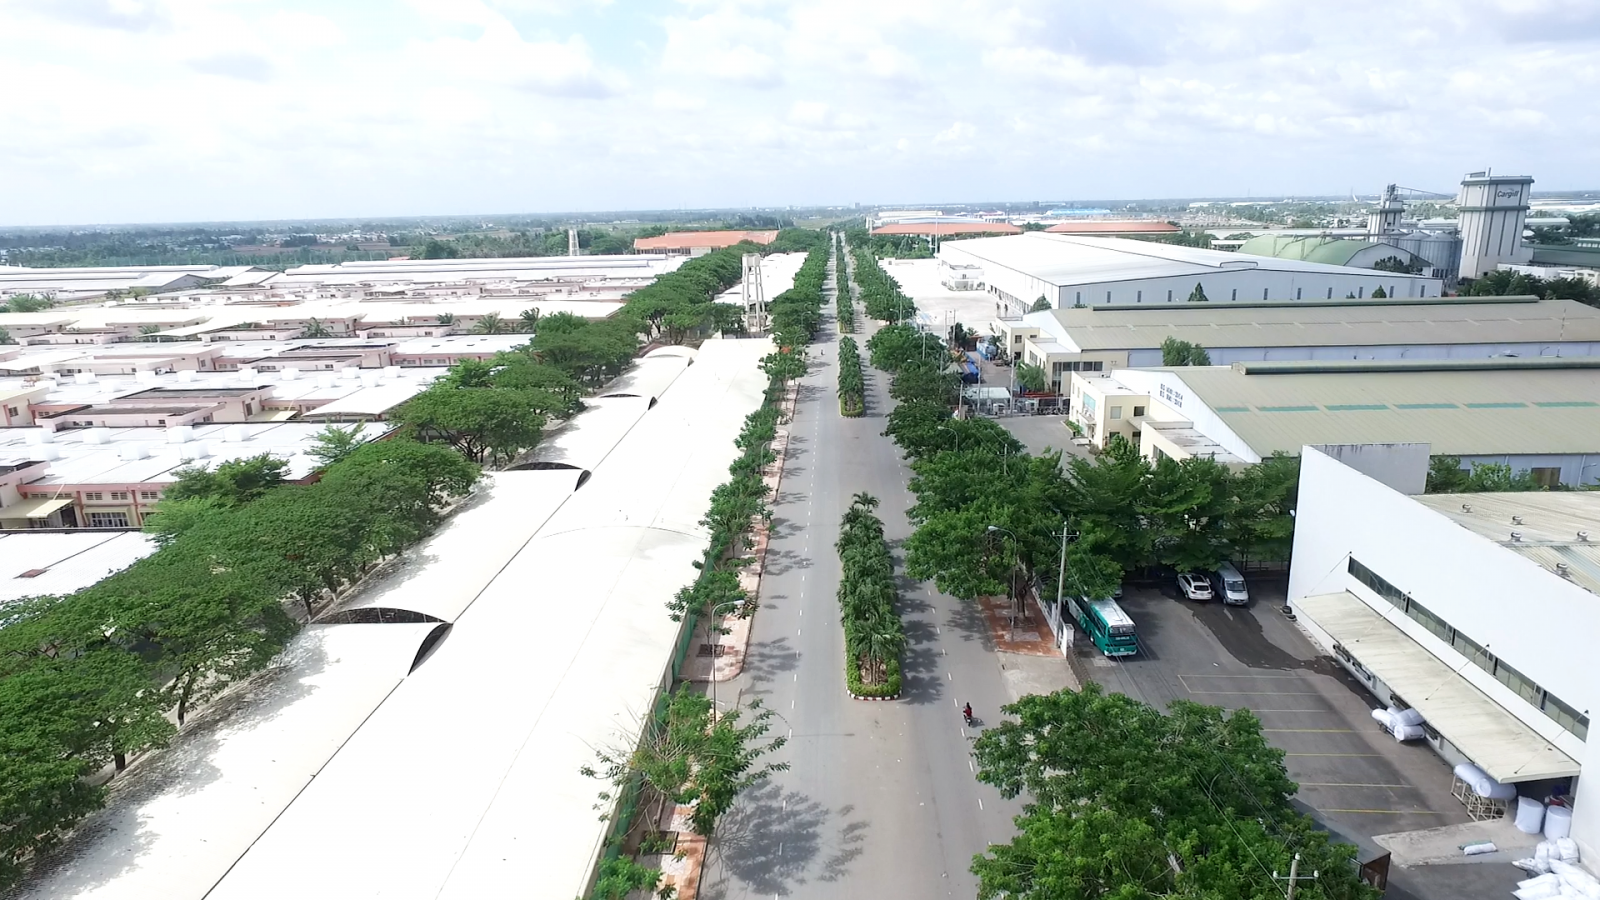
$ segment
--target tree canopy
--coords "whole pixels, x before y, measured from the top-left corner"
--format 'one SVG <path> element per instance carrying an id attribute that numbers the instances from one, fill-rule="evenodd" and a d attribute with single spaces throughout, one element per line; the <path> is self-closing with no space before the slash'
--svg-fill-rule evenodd
<path id="1" fill-rule="evenodd" d="M 1005 797 L 1027 796 L 1014 839 L 974 858 L 972 870 L 979 878 L 979 897 L 1025 900 L 1089 897 L 1139 900 L 1179 896 L 1258 900 L 1281 900 L 1283 887 L 1270 873 L 1287 873 L 1292 855 L 1300 853 L 1302 872 L 1317 871 L 1317 896 L 1347 900 L 1371 900 L 1379 895 L 1357 878 L 1353 846 L 1336 844 L 1289 802 L 1296 789 L 1283 766 L 1283 753 L 1264 739 L 1259 721 L 1248 710 L 1231 711 L 1177 699 L 1166 714 L 1120 694 L 1108 694 L 1091 682 L 1081 690 L 1027 696 L 1003 709 L 1011 718 L 985 729 L 973 745 L 979 780 L 997 787 Z"/>
<path id="2" fill-rule="evenodd" d="M 1169 336 L 1165 338 L 1161 346 L 1162 358 L 1162 366 L 1208 366 L 1212 364 L 1208 352 L 1201 346 Z"/>

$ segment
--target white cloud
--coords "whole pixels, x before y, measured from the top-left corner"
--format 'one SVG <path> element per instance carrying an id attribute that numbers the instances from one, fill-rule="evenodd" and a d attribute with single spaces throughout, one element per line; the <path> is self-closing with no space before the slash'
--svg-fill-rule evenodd
<path id="1" fill-rule="evenodd" d="M 1384 10 L 1382 41 L 1371 38 L 1371 19 L 1340 7 L 1243 1 L 1122 0 L 1115 7 L 1044 0 L 923 0 L 915 5 L 836 0 L 641 0 L 627 5 L 596 0 L 362 0 L 307 6 L 204 0 L 0 0 L 0 83 L 23 86 L 0 104 L 0 222 L 98 221 L 775 204 L 927 197 L 1132 197 L 1335 191 L 1396 181 L 1447 192 L 1463 171 L 1487 164 L 1533 174 L 1541 187 L 1596 187 L 1591 148 L 1599 141 L 1600 7 L 1594 0 L 1421 0 Z M 1206 166 L 1171 166 L 1175 152 L 1207 160 Z M 526 171 L 563 171 L 562 179 L 525 179 Z"/>

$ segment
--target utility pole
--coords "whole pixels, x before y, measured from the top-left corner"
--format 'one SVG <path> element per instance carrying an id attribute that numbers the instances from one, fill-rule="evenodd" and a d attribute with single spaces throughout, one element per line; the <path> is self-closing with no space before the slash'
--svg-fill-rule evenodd
<path id="1" fill-rule="evenodd" d="M 1315 881 L 1318 877 L 1318 873 L 1315 869 L 1310 876 L 1301 876 L 1297 874 L 1300 862 L 1300 853 L 1295 853 L 1292 860 L 1290 872 L 1286 879 L 1280 879 L 1275 869 L 1272 875 L 1274 880 L 1284 880 L 1288 882 L 1286 900 L 1293 900 L 1298 881 Z"/>

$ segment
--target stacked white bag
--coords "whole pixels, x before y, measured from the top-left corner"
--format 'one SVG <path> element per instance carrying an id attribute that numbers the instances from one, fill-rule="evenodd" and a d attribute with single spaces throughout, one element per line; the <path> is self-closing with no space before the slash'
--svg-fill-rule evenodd
<path id="1" fill-rule="evenodd" d="M 1425 737 L 1425 730 L 1421 727 L 1424 720 L 1421 714 L 1413 708 L 1402 710 L 1395 707 L 1384 709 L 1372 709 L 1371 714 L 1373 719 L 1377 721 L 1399 741 L 1415 740 Z"/>
<path id="2" fill-rule="evenodd" d="M 1572 898 L 1576 900 L 1600 900 L 1600 881 L 1579 866 L 1579 851 L 1573 839 L 1563 838 L 1542 841 L 1536 846 L 1535 855 L 1531 860 L 1518 860 L 1513 864 L 1523 869 L 1545 873 L 1518 883 L 1518 889 L 1512 893 L 1519 900 L 1552 900 L 1556 898 Z"/>

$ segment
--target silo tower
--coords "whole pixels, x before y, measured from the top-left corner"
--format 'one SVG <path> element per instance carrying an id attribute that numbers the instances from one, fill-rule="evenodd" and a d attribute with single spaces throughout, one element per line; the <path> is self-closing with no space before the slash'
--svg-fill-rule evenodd
<path id="1" fill-rule="evenodd" d="M 1369 239 L 1378 238 L 1384 235 L 1396 232 L 1400 229 L 1405 206 L 1399 195 L 1397 184 L 1386 185 L 1379 207 L 1368 212 L 1367 229 Z"/>
<path id="2" fill-rule="evenodd" d="M 1523 246 L 1523 236 L 1533 180 L 1530 176 L 1495 176 L 1486 171 L 1470 174 L 1463 179 L 1458 200 L 1462 246 L 1460 275 L 1464 278 L 1475 278 L 1495 270 L 1500 263 L 1527 263 L 1531 257 L 1531 251 Z"/>

